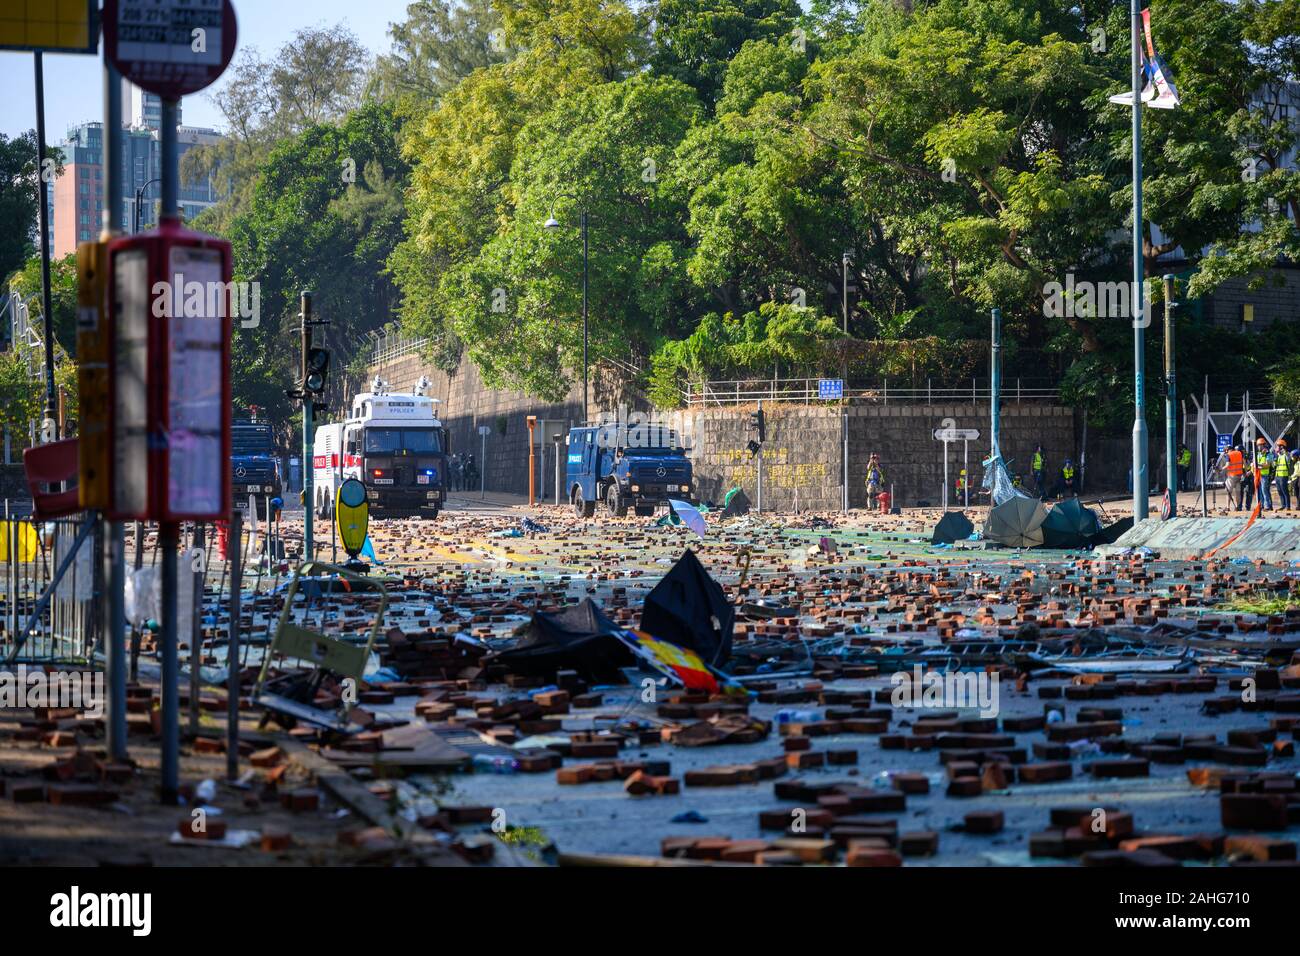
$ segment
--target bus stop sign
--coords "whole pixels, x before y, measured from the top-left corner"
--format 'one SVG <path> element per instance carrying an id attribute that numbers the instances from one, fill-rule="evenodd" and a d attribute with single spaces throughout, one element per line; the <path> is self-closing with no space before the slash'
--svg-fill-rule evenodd
<path id="1" fill-rule="evenodd" d="M 127 80 L 165 100 L 175 100 L 206 88 L 219 78 L 233 57 L 237 35 L 236 18 L 231 0 L 104 0 L 102 19 L 106 57 Z"/>

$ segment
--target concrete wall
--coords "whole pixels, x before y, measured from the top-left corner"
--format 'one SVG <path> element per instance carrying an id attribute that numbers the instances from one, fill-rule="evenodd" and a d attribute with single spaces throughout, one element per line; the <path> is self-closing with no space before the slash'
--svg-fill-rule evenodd
<path id="1" fill-rule="evenodd" d="M 1203 300 L 1204 316 L 1215 325 L 1234 331 L 1261 331 L 1275 323 L 1300 321 L 1300 269 L 1292 266 L 1275 268 L 1270 271 L 1262 288 L 1253 291 L 1248 288 L 1249 277 L 1234 278 L 1226 281 Z M 1249 324 L 1242 323 L 1242 306 L 1246 302 L 1254 305 L 1254 321 Z"/>
<path id="2" fill-rule="evenodd" d="M 516 392 L 488 390 L 467 358 L 451 376 L 431 367 L 415 354 L 370 370 L 386 379 L 394 390 L 410 390 L 423 374 L 429 377 L 454 452 L 473 453 L 482 466 L 478 425 L 488 425 L 485 477 L 487 490 L 525 494 L 528 490 L 528 450 L 527 414 L 558 422 L 564 430 L 581 419 L 581 385 L 576 385 L 562 403 L 545 403 Z M 874 404 L 847 409 L 850 507 L 866 507 L 865 470 L 870 452 L 879 452 L 887 483 L 893 483 L 897 502 L 906 508 L 925 500 L 937 505 L 943 498 L 943 445 L 932 436 L 950 418 L 957 428 L 978 428 L 982 438 L 969 444 L 969 468 L 974 490 L 982 473 L 981 462 L 989 452 L 989 409 L 987 404 L 940 405 Z M 797 501 L 801 509 L 838 510 L 842 499 L 841 409 L 822 406 L 767 403 L 765 407 L 768 434 L 763 454 L 765 508 L 792 509 Z M 737 406 L 671 413 L 667 420 L 689 440 L 698 493 L 705 500 L 719 501 L 730 486 L 741 485 L 754 501 L 757 497 L 757 464 L 746 449 L 749 416 L 756 406 Z M 1035 443 L 1042 442 L 1053 475 L 1067 455 L 1078 462 L 1075 410 L 1057 406 L 1011 402 L 1002 406 L 1003 453 L 1026 478 Z M 617 374 L 593 371 L 590 421 L 598 417 L 598 409 L 646 409 L 643 399 Z M 548 444 L 535 461 L 537 489 L 550 502 L 554 489 L 554 446 Z M 949 483 L 962 467 L 962 442 L 949 445 Z"/>
<path id="3" fill-rule="evenodd" d="M 893 484 L 897 503 L 907 508 L 925 500 L 937 505 L 942 501 L 944 445 L 932 436 L 950 418 L 957 428 L 977 428 L 982 437 L 969 445 L 969 475 L 976 484 L 982 474 L 981 462 L 989 453 L 989 409 L 987 405 L 900 405 L 851 407 L 847 412 L 850 507 L 866 507 L 865 470 L 871 452 L 879 453 L 887 484 Z M 842 505 L 842 426 L 840 409 L 811 406 L 766 404 L 767 440 L 763 452 L 763 507 L 790 510 L 797 501 L 800 509 L 835 510 Z M 757 491 L 757 462 L 744 447 L 751 436 L 747 423 L 753 407 L 731 407 L 698 411 L 685 416 L 684 432 L 691 438 L 697 487 L 704 500 L 719 500 L 728 488 L 739 484 L 753 500 Z M 1053 475 L 1067 456 L 1077 461 L 1074 409 L 1038 404 L 1004 405 L 1002 416 L 1002 452 L 1026 478 L 1035 444 L 1041 442 Z M 948 445 L 950 486 L 963 466 L 963 443 Z"/>

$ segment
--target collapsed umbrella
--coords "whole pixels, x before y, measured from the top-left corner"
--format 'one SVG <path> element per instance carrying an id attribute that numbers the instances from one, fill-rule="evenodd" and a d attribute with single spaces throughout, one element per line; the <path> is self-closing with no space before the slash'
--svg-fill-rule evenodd
<path id="1" fill-rule="evenodd" d="M 723 666 L 731 654 L 735 613 L 721 586 L 711 578 L 692 550 L 687 549 L 673 567 L 645 598 L 640 629 L 654 637 L 695 651 L 706 664 L 715 667 Z"/>
<path id="2" fill-rule="evenodd" d="M 986 520 L 983 533 L 985 539 L 1003 545 L 1020 548 L 1042 546 L 1044 539 L 1042 525 L 1048 513 L 1040 500 L 1024 497 L 1012 497 L 991 509 Z"/>
<path id="3" fill-rule="evenodd" d="M 974 524 L 960 511 L 952 511 L 944 514 L 933 531 L 931 544 L 950 544 L 956 541 L 969 539 L 974 530 Z"/>
<path id="4" fill-rule="evenodd" d="M 1056 548 L 1075 548 L 1087 545 L 1091 537 L 1102 530 L 1101 522 L 1096 512 L 1086 507 L 1076 498 L 1067 498 L 1052 507 L 1042 524 L 1043 540 L 1044 546 Z"/>
<path id="5" fill-rule="evenodd" d="M 623 683 L 621 667 L 635 665 L 636 659 L 618 635 L 620 628 L 607 617 L 591 599 L 587 598 L 581 603 L 554 613 L 535 612 L 526 633 L 514 647 L 486 658 L 484 663 L 501 664 L 511 672 L 553 679 L 557 670 L 573 670 L 590 683 Z"/>

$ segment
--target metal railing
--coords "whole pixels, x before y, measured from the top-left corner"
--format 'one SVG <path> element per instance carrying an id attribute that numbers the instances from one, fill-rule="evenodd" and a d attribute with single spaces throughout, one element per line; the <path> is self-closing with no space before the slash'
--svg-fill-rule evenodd
<path id="1" fill-rule="evenodd" d="M 683 389 L 683 398 L 687 407 L 742 405 L 765 401 L 809 404 L 828 400 L 821 397 L 819 379 L 736 380 L 722 381 L 688 382 Z M 947 405 L 990 400 L 992 392 L 988 384 L 973 380 L 969 386 L 938 386 L 928 383 L 923 387 L 892 385 L 887 380 L 876 387 L 844 387 L 843 397 L 859 403 Z M 1001 392 L 1002 402 L 1054 402 L 1060 399 L 1058 388 L 1026 384 L 1018 378 L 1005 382 Z"/>
<path id="2" fill-rule="evenodd" d="M 370 334 L 372 343 L 371 355 L 368 364 L 372 366 L 387 364 L 403 356 L 421 351 L 430 342 L 428 337 L 414 336 L 404 333 L 399 329 L 387 329 Z"/>
<path id="3" fill-rule="evenodd" d="M 93 535 L 78 536 L 85 519 L 80 515 L 37 522 L 25 517 L 0 518 L 0 663 L 8 658 L 21 634 L 27 630 L 17 659 L 22 662 L 86 662 L 93 652 L 98 632 L 100 583 L 97 576 L 96 543 Z M 59 567 L 71 557 L 66 571 L 44 603 L 40 601 Z"/>

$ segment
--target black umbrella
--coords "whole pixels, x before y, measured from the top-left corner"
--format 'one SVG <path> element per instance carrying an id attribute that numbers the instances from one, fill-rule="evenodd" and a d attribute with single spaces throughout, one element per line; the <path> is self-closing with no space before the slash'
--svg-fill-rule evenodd
<path id="1" fill-rule="evenodd" d="M 1048 513 L 1042 525 L 1045 546 L 1055 548 L 1077 548 L 1087 545 L 1091 537 L 1102 530 L 1101 520 L 1096 513 L 1082 504 L 1079 499 L 1071 497 L 1057 503 Z"/>
<path id="2" fill-rule="evenodd" d="M 635 656 L 615 634 L 619 627 L 606 617 L 591 599 L 587 598 L 579 604 L 554 613 L 535 612 L 526 633 L 514 647 L 485 658 L 484 663 L 504 665 L 510 672 L 553 679 L 557 670 L 573 670 L 590 683 L 622 683 L 624 678 L 619 668 L 637 664 Z"/>
<path id="3" fill-rule="evenodd" d="M 722 589 L 710 576 L 691 549 L 687 549 L 675 565 L 645 598 L 641 619 L 641 629 L 654 637 L 694 650 L 705 663 L 720 668 L 729 658 L 732 646 L 735 611 Z"/>
<path id="4" fill-rule="evenodd" d="M 1039 500 L 1017 495 L 991 509 L 986 520 L 983 533 L 985 539 L 1006 546 L 1020 548 L 1041 546 L 1043 542 L 1042 524 L 1046 517 L 1046 510 Z"/>
<path id="5" fill-rule="evenodd" d="M 742 516 L 749 513 L 751 506 L 751 502 L 740 487 L 735 487 L 728 492 L 724 499 L 724 508 L 719 518 L 726 518 Z"/>
<path id="6" fill-rule="evenodd" d="M 945 513 L 937 524 L 932 535 L 932 544 L 938 544 L 943 543 L 950 544 L 958 540 L 968 539 L 974 530 L 973 524 L 961 511 L 951 511 Z"/>

